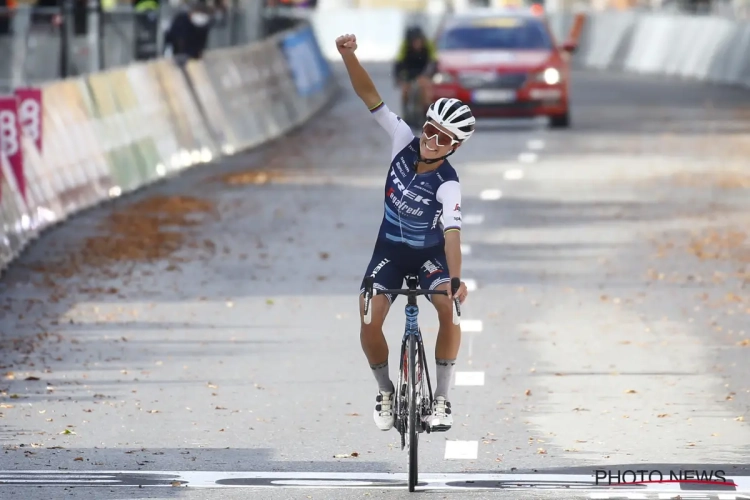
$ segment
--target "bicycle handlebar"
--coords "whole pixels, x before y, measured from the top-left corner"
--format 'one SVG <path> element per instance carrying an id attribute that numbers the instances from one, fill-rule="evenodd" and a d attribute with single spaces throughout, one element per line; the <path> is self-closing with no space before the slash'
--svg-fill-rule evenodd
<path id="1" fill-rule="evenodd" d="M 448 295 L 447 290 L 398 289 L 373 289 L 373 278 L 367 277 L 365 285 L 364 310 L 364 324 L 371 324 L 371 312 L 370 304 L 371 298 L 379 294 L 381 295 L 386 294 L 414 296 L 443 295 Z M 461 313 L 459 300 L 455 296 L 460 286 L 460 278 L 451 278 L 451 288 L 454 296 L 453 319 L 454 325 L 459 325 Z"/>

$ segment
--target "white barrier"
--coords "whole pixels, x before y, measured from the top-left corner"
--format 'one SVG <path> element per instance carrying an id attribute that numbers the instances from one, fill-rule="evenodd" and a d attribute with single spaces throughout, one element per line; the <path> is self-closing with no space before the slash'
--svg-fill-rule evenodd
<path id="1" fill-rule="evenodd" d="M 183 170 L 273 140 L 314 116 L 334 95 L 337 85 L 308 22 L 299 27 L 247 46 L 209 51 L 201 61 L 192 61 L 183 69 L 170 60 L 162 59 L 50 83 L 39 89 L 22 89 L 12 96 L 0 97 L 0 272 L 42 231 L 84 209 L 158 181 Z"/>
<path id="2" fill-rule="evenodd" d="M 747 56 L 750 51 L 750 24 L 717 17 L 705 16 L 671 15 L 628 12 L 588 13 L 580 41 L 580 45 L 575 61 L 584 67 L 608 70 L 618 70 L 651 75 L 659 75 L 701 80 L 713 83 L 750 86 L 750 60 Z"/>

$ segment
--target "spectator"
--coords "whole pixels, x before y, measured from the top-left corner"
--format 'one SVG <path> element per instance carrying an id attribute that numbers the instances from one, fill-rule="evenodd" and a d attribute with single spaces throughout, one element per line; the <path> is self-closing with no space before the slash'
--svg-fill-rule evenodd
<path id="1" fill-rule="evenodd" d="M 187 10 L 179 12 L 175 16 L 165 36 L 165 47 L 171 49 L 173 57 L 181 63 L 191 59 L 200 59 L 207 46 L 209 32 L 212 24 L 212 14 L 204 0 L 191 0 Z"/>

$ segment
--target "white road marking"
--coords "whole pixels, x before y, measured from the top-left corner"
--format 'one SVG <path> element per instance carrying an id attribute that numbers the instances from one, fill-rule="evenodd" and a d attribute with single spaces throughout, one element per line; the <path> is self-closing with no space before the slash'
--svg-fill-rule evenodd
<path id="1" fill-rule="evenodd" d="M 463 279 L 464 282 L 468 291 L 471 292 L 476 290 L 477 288 L 477 283 L 475 280 L 471 279 Z"/>
<path id="2" fill-rule="evenodd" d="M 478 441 L 446 441 L 446 445 L 444 458 L 445 460 L 458 459 L 458 460 L 465 459 L 472 460 L 477 458 L 478 450 Z"/>
<path id="3" fill-rule="evenodd" d="M 499 200 L 502 196 L 502 192 L 497 189 L 488 189 L 480 192 L 480 200 Z"/>
<path id="4" fill-rule="evenodd" d="M 407 473 L 274 472 L 172 471 L 117 471 L 12 470 L 0 472 L 0 481 L 5 485 L 13 484 L 38 487 L 41 482 L 50 485 L 78 485 L 78 478 L 83 478 L 90 487 L 102 486 L 107 488 L 140 486 L 144 488 L 157 488 L 172 487 L 173 481 L 191 488 L 309 488 L 313 487 L 351 489 L 405 489 L 407 480 Z M 420 476 L 420 490 L 464 490 L 468 487 L 472 490 L 522 489 L 526 491 L 530 488 L 577 490 L 583 494 L 577 496 L 592 499 L 627 498 L 643 498 L 644 490 L 665 495 L 671 491 L 675 492 L 669 498 L 680 492 L 679 485 L 661 484 L 643 484 L 636 490 L 623 486 L 613 490 L 606 484 L 597 487 L 594 474 L 499 474 L 477 473 L 434 473 L 422 472 Z M 741 494 L 750 492 L 750 476 L 727 476 L 726 480 L 735 483 L 738 491 L 715 493 L 711 496 L 723 500 L 747 498 Z M 447 441 L 446 453 L 451 446 L 451 451 L 474 451 L 475 458 L 479 449 L 477 441 L 465 442 Z M 100 483 L 103 478 L 111 479 L 115 482 Z M 663 498 L 652 494 L 645 498 Z M 474 443 L 469 445 L 452 443 Z"/>
<path id="5" fill-rule="evenodd" d="M 545 145 L 544 141 L 540 139 L 532 139 L 527 142 L 527 148 L 531 150 L 539 150 L 544 149 Z"/>
<path id="6" fill-rule="evenodd" d="M 481 224 L 484 220 L 484 215 L 482 214 L 469 214 L 471 215 L 466 215 L 463 219 L 463 223 L 467 224 L 476 225 Z"/>
<path id="7" fill-rule="evenodd" d="M 471 246 L 467 244 L 461 244 L 461 247 L 460 245 L 462 255 L 467 255 L 471 254 Z"/>
<path id="8" fill-rule="evenodd" d="M 518 158 L 519 162 L 524 163 L 533 163 L 537 161 L 538 157 L 539 156 L 535 153 L 531 152 L 525 152 L 520 154 Z"/>
<path id="9" fill-rule="evenodd" d="M 504 178 L 508 180 L 516 180 L 521 179 L 524 177 L 524 173 L 522 169 L 511 169 L 504 172 Z"/>
<path id="10" fill-rule="evenodd" d="M 483 328 L 483 324 L 481 320 L 461 319 L 461 331 L 467 333 L 477 333 L 482 332 Z"/>
<path id="11" fill-rule="evenodd" d="M 485 383 L 485 373 L 480 371 L 478 372 L 455 372 L 455 386 L 483 386 Z"/>

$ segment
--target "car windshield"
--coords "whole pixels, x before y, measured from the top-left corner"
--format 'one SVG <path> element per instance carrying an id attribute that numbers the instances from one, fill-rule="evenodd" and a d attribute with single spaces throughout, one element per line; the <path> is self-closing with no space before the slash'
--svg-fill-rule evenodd
<path id="1" fill-rule="evenodd" d="M 518 50 L 551 50 L 554 46 L 543 24 L 540 21 L 514 18 L 503 18 L 505 19 L 481 20 L 472 25 L 456 27 L 446 32 L 440 39 L 438 45 L 440 50 L 469 50 L 473 49 Z"/>

